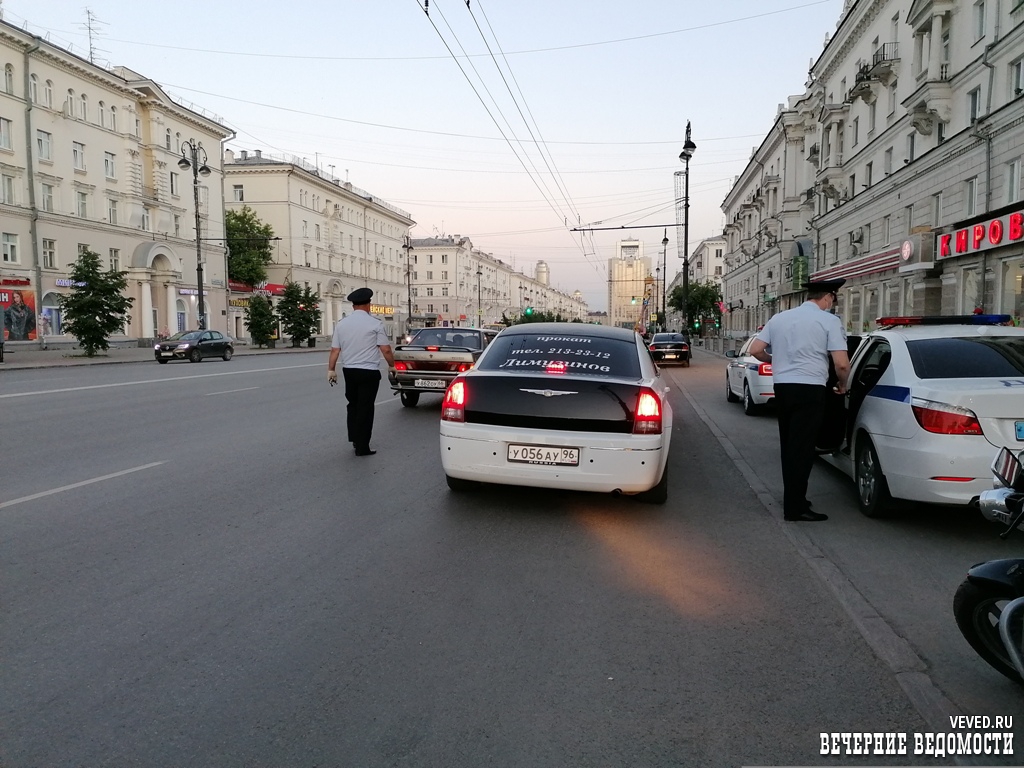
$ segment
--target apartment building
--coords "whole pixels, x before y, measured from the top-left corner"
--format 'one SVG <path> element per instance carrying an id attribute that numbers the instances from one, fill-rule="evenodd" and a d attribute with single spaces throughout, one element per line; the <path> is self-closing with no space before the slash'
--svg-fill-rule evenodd
<path id="1" fill-rule="evenodd" d="M 644 256 L 644 243 L 636 239 L 626 239 L 617 242 L 615 254 L 608 262 L 608 292 L 609 324 L 615 327 L 633 328 L 641 319 L 644 308 L 645 296 L 650 286 L 652 303 L 656 284 L 650 257 Z M 653 312 L 653 302 L 649 308 Z"/>
<path id="2" fill-rule="evenodd" d="M 352 311 L 346 297 L 351 291 L 364 286 L 374 290 L 371 312 L 382 320 L 390 338 L 394 339 L 406 329 L 408 288 L 406 242 L 413 222 L 411 215 L 384 200 L 298 158 L 266 155 L 260 150 L 225 151 L 225 209 L 239 210 L 247 206 L 275 232 L 273 262 L 267 267 L 268 283 L 257 287 L 232 282 L 227 323 L 235 335 L 244 335 L 245 308 L 254 291 L 267 295 L 279 295 L 289 281 L 308 287 L 319 295 L 322 313 L 320 334 L 331 334 L 335 323 Z"/>
<path id="3" fill-rule="evenodd" d="M 208 326 L 225 329 L 226 277 L 221 184 L 221 142 L 234 134 L 216 118 L 177 103 L 158 84 L 124 67 L 106 69 L 0 20 L 0 217 L 0 292 L 7 301 L 16 289 L 37 314 L 36 331 L 29 340 L 59 342 L 63 334 L 58 298 L 72 289 L 68 268 L 85 248 L 97 252 L 110 268 L 129 272 L 126 294 L 134 299 L 124 337 L 149 340 L 162 330 L 174 331 L 199 326 L 194 192 L 192 173 L 178 168 L 183 142 L 201 143 L 210 175 L 199 182 L 200 246 L 206 274 L 204 289 Z"/>
<path id="4" fill-rule="evenodd" d="M 557 313 L 568 319 L 584 319 L 587 315 L 587 306 L 580 292 L 568 293 L 550 286 L 550 269 L 544 261 L 536 262 L 533 278 L 517 271 L 501 260 L 473 246 L 470 238 L 458 235 L 413 239 L 411 256 L 412 312 L 415 323 L 476 327 L 487 324 L 500 323 L 503 317 L 514 319 L 529 307 L 539 312 Z"/>
<path id="5" fill-rule="evenodd" d="M 1024 136 L 1024 4 L 986 0 L 848 0 L 834 34 L 810 69 L 806 90 L 781 113 L 787 136 L 800 145 L 803 161 L 785 164 L 786 206 L 798 201 L 811 212 L 806 239 L 791 231 L 788 257 L 783 251 L 782 277 L 794 294 L 757 315 L 761 318 L 800 297 L 792 287 L 803 272 L 815 279 L 846 278 L 838 309 L 851 332 L 872 329 L 878 316 L 894 314 L 964 314 L 978 309 L 1011 314 L 1020 323 L 1024 304 L 1024 209 L 1021 173 Z M 726 274 L 727 302 L 753 298 L 736 286 L 748 284 L 750 256 L 743 255 L 744 273 Z M 732 189 L 726 205 L 738 212 L 736 201 L 754 190 Z M 737 324 L 737 334 L 757 327 L 755 318 Z M 790 199 L 794 183 L 798 190 L 807 179 L 807 187 Z"/>

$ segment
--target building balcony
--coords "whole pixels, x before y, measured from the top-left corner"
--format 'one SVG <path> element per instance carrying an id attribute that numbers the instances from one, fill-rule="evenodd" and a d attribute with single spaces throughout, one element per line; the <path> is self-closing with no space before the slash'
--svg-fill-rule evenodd
<path id="1" fill-rule="evenodd" d="M 947 77 L 948 68 L 940 70 L 940 79 L 925 81 L 907 98 L 902 101 L 902 105 L 912 116 L 915 128 L 922 133 L 930 133 L 930 124 L 927 118 L 931 116 L 943 122 L 950 122 L 952 115 L 953 94 L 951 85 Z"/>
<path id="2" fill-rule="evenodd" d="M 896 75 L 896 66 L 899 62 L 899 48 L 897 42 L 889 42 L 881 45 L 872 56 L 872 61 L 867 73 L 870 77 L 877 79 L 887 86 Z"/>

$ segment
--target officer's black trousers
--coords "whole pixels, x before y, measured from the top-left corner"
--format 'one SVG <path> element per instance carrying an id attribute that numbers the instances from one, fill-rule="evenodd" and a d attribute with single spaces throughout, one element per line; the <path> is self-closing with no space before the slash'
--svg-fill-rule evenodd
<path id="1" fill-rule="evenodd" d="M 806 496 L 809 478 L 816 454 L 815 443 L 823 417 L 826 389 L 824 385 L 774 383 L 774 389 L 780 439 L 781 459 L 784 488 L 784 515 L 788 517 L 801 515 L 809 506 Z"/>
<path id="2" fill-rule="evenodd" d="M 351 368 L 342 368 L 347 402 L 347 422 L 348 438 L 354 445 L 357 451 L 368 451 L 372 432 L 374 416 L 374 404 L 378 391 L 381 378 L 380 370 L 374 370 Z"/>

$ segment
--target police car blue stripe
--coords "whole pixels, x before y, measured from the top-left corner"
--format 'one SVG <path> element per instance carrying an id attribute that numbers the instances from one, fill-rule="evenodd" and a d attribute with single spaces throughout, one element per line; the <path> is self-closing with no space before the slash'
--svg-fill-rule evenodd
<path id="1" fill-rule="evenodd" d="M 906 387 L 893 386 L 887 385 L 875 385 L 866 396 L 892 400 L 897 402 L 910 403 L 910 389 Z"/>

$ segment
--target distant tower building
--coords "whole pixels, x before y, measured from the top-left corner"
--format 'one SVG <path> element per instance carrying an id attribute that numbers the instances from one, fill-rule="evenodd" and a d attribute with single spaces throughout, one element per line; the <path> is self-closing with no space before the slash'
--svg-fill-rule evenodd
<path id="1" fill-rule="evenodd" d="M 608 261 L 608 297 L 609 317 L 608 324 L 617 327 L 633 328 L 641 316 L 646 278 L 652 276 L 650 258 L 643 256 L 643 243 L 635 239 L 620 240 L 616 245 L 617 255 Z"/>
<path id="2" fill-rule="evenodd" d="M 548 266 L 545 261 L 538 261 L 535 270 L 535 280 L 545 286 L 550 285 L 550 271 Z"/>

